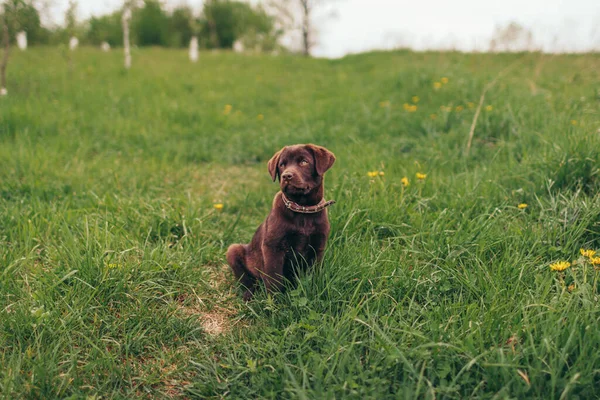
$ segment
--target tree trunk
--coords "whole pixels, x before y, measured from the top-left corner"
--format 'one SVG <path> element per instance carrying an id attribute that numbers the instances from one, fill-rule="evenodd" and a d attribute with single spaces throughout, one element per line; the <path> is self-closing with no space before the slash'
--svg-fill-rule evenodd
<path id="1" fill-rule="evenodd" d="M 0 69 L 0 95 L 7 95 L 6 82 L 6 71 L 8 63 L 9 57 L 9 49 L 10 51 L 9 42 L 9 34 L 8 23 L 6 19 L 6 7 L 4 11 L 3 22 L 3 30 L 4 52 L 2 62 Z"/>
<path id="2" fill-rule="evenodd" d="M 219 40 L 218 36 L 216 23 L 212 15 L 212 9 L 207 19 L 208 24 L 209 28 L 209 40 L 214 50 L 215 49 L 219 47 Z"/>
<path id="3" fill-rule="evenodd" d="M 311 45 L 310 28 L 310 7 L 309 0 L 300 0 L 302 8 L 302 28 L 303 50 L 303 55 L 309 58 L 310 54 Z"/>
<path id="4" fill-rule="evenodd" d="M 127 70 L 131 67 L 130 40 L 129 39 L 129 21 L 131 18 L 131 11 L 129 7 L 125 7 L 122 18 L 123 31 L 124 49 L 124 65 Z"/>

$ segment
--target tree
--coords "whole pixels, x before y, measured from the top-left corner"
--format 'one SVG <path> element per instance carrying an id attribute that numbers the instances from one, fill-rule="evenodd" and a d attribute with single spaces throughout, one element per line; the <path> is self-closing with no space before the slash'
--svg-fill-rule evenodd
<path id="1" fill-rule="evenodd" d="M 504 27 L 496 26 L 490 42 L 490 51 L 531 51 L 534 47 L 533 35 L 530 30 L 515 22 L 511 22 Z"/>
<path id="2" fill-rule="evenodd" d="M 247 35 L 255 36 L 258 35 L 267 38 L 279 37 L 280 32 L 275 29 L 275 20 L 261 7 L 253 7 L 249 4 L 241 1 L 217 0 L 211 0 L 204 4 L 203 17 L 201 21 L 201 31 L 209 40 L 208 47 L 232 48 L 235 41 Z"/>
<path id="3" fill-rule="evenodd" d="M 27 34 L 27 39 L 30 44 L 38 44 L 45 41 L 44 34 L 47 32 L 41 27 L 40 16 L 36 2 L 32 0 L 6 0 L 2 12 L 2 19 L 6 14 L 6 22 L 8 25 L 9 37 L 10 43 L 15 43 L 17 33 L 24 30 Z M 0 37 L 4 40 L 3 28 L 0 32 Z"/>
<path id="4" fill-rule="evenodd" d="M 303 55 L 310 56 L 312 49 L 316 43 L 315 15 L 319 9 L 324 9 L 326 5 L 332 3 L 334 0 L 269 0 L 268 6 L 278 17 L 277 21 L 281 28 L 288 31 L 299 31 L 301 36 L 301 47 Z M 331 13 L 327 17 L 335 15 Z"/>
<path id="5" fill-rule="evenodd" d="M 23 30 L 33 33 L 34 39 L 36 33 L 40 26 L 39 18 L 39 14 L 31 1 L 23 0 L 6 0 L 3 5 L 2 12 L 2 32 L 3 54 L 2 61 L 0 65 L 0 95 L 7 95 L 7 84 L 6 73 L 8 66 L 10 51 L 10 43 L 16 39 L 16 33 Z"/>
<path id="6" fill-rule="evenodd" d="M 174 9 L 169 20 L 169 45 L 175 47 L 184 47 L 189 44 L 191 38 L 197 34 L 195 31 L 194 26 L 195 22 L 192 8 L 185 6 L 181 6 Z"/>
<path id="7" fill-rule="evenodd" d="M 65 15 L 65 25 L 67 33 L 70 38 L 76 35 L 77 19 L 77 2 L 74 0 L 69 0 L 68 6 Z"/>
<path id="8" fill-rule="evenodd" d="M 133 26 L 136 42 L 140 46 L 150 46 L 155 45 L 160 46 L 164 46 L 168 45 L 168 17 L 162 9 L 160 3 L 156 0 L 144 0 L 144 6 L 135 12 Z"/>
<path id="9" fill-rule="evenodd" d="M 24 30 L 27 34 L 28 42 L 32 44 L 40 43 L 44 41 L 44 30 L 41 26 L 40 17 L 36 4 L 33 0 L 8 0 L 4 2 L 2 19 L 6 19 L 9 35 L 9 39 L 11 43 L 15 42 L 17 33 Z M 3 29 L 0 33 L 3 41 Z"/>
<path id="10" fill-rule="evenodd" d="M 107 42 L 111 46 L 117 46 L 123 44 L 123 33 L 121 20 L 122 16 L 122 11 L 118 11 L 111 14 L 98 17 L 91 17 L 89 21 L 86 37 L 87 42 L 95 45 L 99 45 L 103 42 Z"/>

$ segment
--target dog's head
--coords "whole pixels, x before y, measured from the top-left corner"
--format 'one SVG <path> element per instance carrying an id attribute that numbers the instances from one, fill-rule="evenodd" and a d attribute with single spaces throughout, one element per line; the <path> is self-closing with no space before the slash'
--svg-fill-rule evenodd
<path id="1" fill-rule="evenodd" d="M 311 144 L 304 145 L 296 145 L 284 147 L 273 156 L 268 163 L 268 170 L 274 182 L 279 177 L 281 190 L 286 194 L 295 196 L 308 194 L 314 189 L 319 187 L 322 183 L 324 173 L 332 166 L 335 161 L 335 157 L 333 153 L 323 147 Z"/>

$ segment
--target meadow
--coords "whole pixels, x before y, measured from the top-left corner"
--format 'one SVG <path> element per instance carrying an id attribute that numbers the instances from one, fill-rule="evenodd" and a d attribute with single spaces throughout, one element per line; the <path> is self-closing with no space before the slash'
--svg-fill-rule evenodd
<path id="1" fill-rule="evenodd" d="M 153 398 L 446 399 L 479 398 L 600 398 L 599 261 L 589 250 L 600 250 L 600 55 L 492 54 L 377 52 L 330 60 L 284 56 L 201 53 L 199 62 L 191 65 L 184 50 L 135 49 L 132 70 L 123 70 L 121 51 L 76 50 L 71 68 L 60 49 L 38 48 L 13 53 L 8 71 L 8 96 L 0 98 L 0 398 L 65 398 L 110 399 Z M 243 302 L 223 257 L 229 243 L 247 242 L 267 214 L 278 187 L 270 179 L 265 162 L 284 145 L 310 142 L 328 147 L 338 158 L 326 177 L 326 198 L 338 201 L 329 210 L 332 232 L 323 262 L 298 280 L 298 288 L 271 297 L 261 291 L 250 303 Z M 483 88 L 495 80 L 482 102 L 469 152 L 466 145 Z"/>

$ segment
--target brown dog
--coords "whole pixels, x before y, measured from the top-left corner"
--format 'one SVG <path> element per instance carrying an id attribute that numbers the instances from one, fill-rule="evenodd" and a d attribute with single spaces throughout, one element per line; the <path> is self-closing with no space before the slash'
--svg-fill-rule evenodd
<path id="1" fill-rule="evenodd" d="M 281 191 L 275 195 L 271 211 L 266 220 L 260 225 L 249 244 L 234 244 L 229 247 L 226 258 L 236 277 L 246 289 L 243 296 L 246 301 L 252 298 L 258 279 L 263 281 L 269 293 L 281 289 L 285 280 L 294 276 L 296 266 L 309 266 L 321 260 L 326 244 L 330 229 L 326 208 L 335 202 L 324 200 L 323 175 L 335 162 L 334 154 L 322 147 L 311 144 L 286 146 L 275 154 L 268 163 L 268 170 L 274 182 L 279 177 Z"/>

